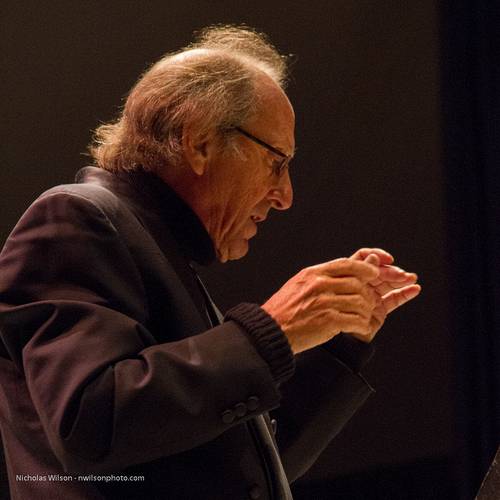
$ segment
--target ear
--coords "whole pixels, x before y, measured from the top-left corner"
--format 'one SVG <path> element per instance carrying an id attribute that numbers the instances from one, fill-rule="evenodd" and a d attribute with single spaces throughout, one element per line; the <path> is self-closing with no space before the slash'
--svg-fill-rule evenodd
<path id="1" fill-rule="evenodd" d="M 217 149 L 217 144 L 215 132 L 212 130 L 205 133 L 200 133 L 195 126 L 186 126 L 183 128 L 182 141 L 183 151 L 187 166 L 189 166 L 196 175 L 201 176 L 205 173 Z"/>

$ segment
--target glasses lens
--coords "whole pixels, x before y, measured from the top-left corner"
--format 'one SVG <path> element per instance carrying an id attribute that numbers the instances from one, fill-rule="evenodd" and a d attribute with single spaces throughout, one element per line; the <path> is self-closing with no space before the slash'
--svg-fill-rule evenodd
<path id="1" fill-rule="evenodd" d="M 273 172 L 276 176 L 280 177 L 284 174 L 288 167 L 289 163 L 289 159 L 288 158 L 285 158 L 281 159 L 277 159 L 273 161 L 272 166 Z"/>

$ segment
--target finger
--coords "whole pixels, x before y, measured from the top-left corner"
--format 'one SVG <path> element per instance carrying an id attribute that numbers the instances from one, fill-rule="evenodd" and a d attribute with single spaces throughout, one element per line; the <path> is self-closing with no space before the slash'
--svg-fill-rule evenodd
<path id="1" fill-rule="evenodd" d="M 362 288 L 366 288 L 368 285 L 362 283 L 358 278 L 349 276 L 343 277 L 334 277 L 322 274 L 316 277 L 316 284 L 319 291 L 334 292 L 332 293 L 347 295 L 361 293 Z"/>
<path id="2" fill-rule="evenodd" d="M 380 272 L 378 278 L 379 281 L 398 282 L 409 280 L 412 279 L 414 284 L 417 281 L 418 277 L 415 273 L 411 273 L 407 272 L 400 268 L 396 266 L 388 266 L 384 265 L 380 267 Z"/>
<path id="3" fill-rule="evenodd" d="M 416 280 L 416 276 L 412 276 L 414 277 L 409 277 L 402 281 L 381 282 L 379 279 L 375 280 L 369 283 L 376 291 L 380 295 L 385 295 L 393 290 L 405 287 L 414 284 Z"/>
<path id="4" fill-rule="evenodd" d="M 350 259 L 348 258 L 341 258 L 311 267 L 313 271 L 326 274 L 330 276 L 335 276 L 339 277 L 344 276 L 352 276 L 357 278 L 364 282 L 372 281 L 378 277 L 380 270 L 379 266 L 374 265 L 368 262 Z"/>
<path id="5" fill-rule="evenodd" d="M 375 287 L 370 286 L 369 284 L 364 284 L 366 285 L 362 286 L 358 293 L 362 295 L 370 306 L 374 308 L 381 304 L 382 299 L 382 295 L 377 291 Z"/>
<path id="6" fill-rule="evenodd" d="M 370 316 L 373 309 L 381 300 L 381 298 L 370 285 L 361 282 L 358 278 L 350 277 L 333 277 L 321 275 L 316 277 L 314 284 L 309 293 L 310 298 L 316 303 L 316 307 L 320 307 L 327 310 L 332 310 L 353 313 L 359 313 L 366 317 Z"/>
<path id="7" fill-rule="evenodd" d="M 373 254 L 377 255 L 380 259 L 381 264 L 386 264 L 388 265 L 393 263 L 394 259 L 392 255 L 386 251 L 382 249 L 378 248 L 362 248 L 357 251 L 350 257 L 353 259 L 360 260 L 364 260 L 368 255 Z"/>
<path id="8" fill-rule="evenodd" d="M 382 284 L 376 286 L 372 286 L 374 291 L 381 297 L 393 291 L 408 285 L 408 283 L 404 284 L 398 284 L 400 283 L 395 284 L 387 283 L 380 283 Z"/>
<path id="9" fill-rule="evenodd" d="M 382 297 L 382 302 L 385 309 L 388 314 L 393 311 L 397 308 L 416 297 L 420 293 L 421 289 L 420 285 L 410 285 L 400 289 L 393 290 Z"/>
<path id="10" fill-rule="evenodd" d="M 311 289 L 312 294 L 322 294 L 325 299 L 331 301 L 333 305 L 328 307 L 335 307 L 337 298 L 339 304 L 350 301 L 354 302 L 361 299 L 366 302 L 369 308 L 373 309 L 381 300 L 381 293 L 377 293 L 373 287 L 366 283 L 361 282 L 358 278 L 350 277 L 333 277 L 322 275 L 316 277 L 315 287 Z M 354 311 L 350 308 L 346 308 L 347 311 Z"/>
<path id="11" fill-rule="evenodd" d="M 348 313 L 338 312 L 336 315 L 336 324 L 341 331 L 345 332 L 354 333 L 362 336 L 366 336 L 369 332 L 369 321 L 365 318 L 355 313 Z"/>
<path id="12" fill-rule="evenodd" d="M 353 313 L 359 315 L 369 320 L 376 305 L 376 301 L 371 298 L 372 297 L 367 298 L 363 295 L 359 294 L 353 295 L 333 295 L 330 300 L 331 307 L 341 313 Z"/>

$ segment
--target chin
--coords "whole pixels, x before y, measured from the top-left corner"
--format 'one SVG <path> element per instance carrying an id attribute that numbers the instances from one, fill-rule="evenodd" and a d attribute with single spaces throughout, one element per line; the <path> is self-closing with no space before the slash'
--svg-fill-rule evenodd
<path id="1" fill-rule="evenodd" d="M 249 249 L 249 245 L 248 240 L 244 239 L 240 240 L 234 240 L 229 242 L 217 251 L 218 259 L 221 263 L 225 263 L 229 260 L 237 260 L 242 258 L 247 254 Z"/>

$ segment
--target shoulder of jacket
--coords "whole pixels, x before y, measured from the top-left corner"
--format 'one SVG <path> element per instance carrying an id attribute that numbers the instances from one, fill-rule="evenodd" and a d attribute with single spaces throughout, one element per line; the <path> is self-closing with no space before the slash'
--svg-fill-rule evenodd
<path id="1" fill-rule="evenodd" d="M 88 207 L 92 207 L 108 220 L 115 220 L 118 215 L 122 217 L 127 211 L 123 200 L 122 200 L 112 192 L 104 187 L 96 184 L 86 183 L 80 184 L 68 184 L 56 186 L 44 192 L 34 201 L 34 205 L 41 202 L 46 202 L 50 203 L 51 199 L 55 201 L 67 200 L 68 203 L 84 205 Z"/>

